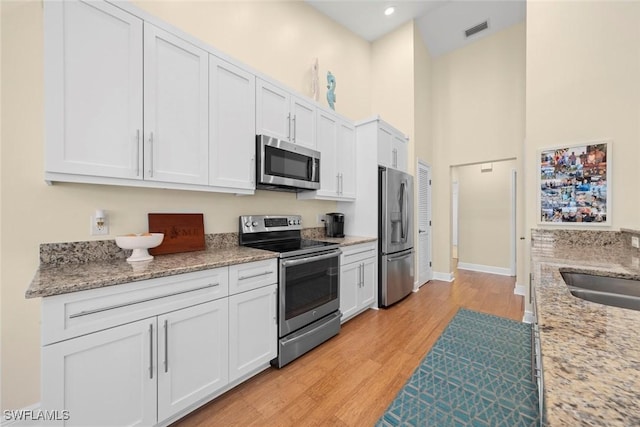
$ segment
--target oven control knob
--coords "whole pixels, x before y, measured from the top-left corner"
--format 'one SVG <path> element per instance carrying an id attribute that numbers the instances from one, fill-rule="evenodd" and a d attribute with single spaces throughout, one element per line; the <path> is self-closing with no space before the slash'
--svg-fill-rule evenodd
<path id="1" fill-rule="evenodd" d="M 295 221 L 291 219 L 288 221 L 289 225 L 294 225 L 295 223 Z"/>
<path id="2" fill-rule="evenodd" d="M 254 227 L 257 227 L 258 225 L 258 221 L 254 221 L 250 224 Z"/>
<path id="3" fill-rule="evenodd" d="M 299 225 L 301 224 L 301 222 L 298 218 L 298 220 L 296 220 L 296 224 Z"/>
<path id="4" fill-rule="evenodd" d="M 251 223 L 250 221 L 247 221 L 244 223 L 245 227 L 249 228 L 247 227 L 251 227 Z"/>

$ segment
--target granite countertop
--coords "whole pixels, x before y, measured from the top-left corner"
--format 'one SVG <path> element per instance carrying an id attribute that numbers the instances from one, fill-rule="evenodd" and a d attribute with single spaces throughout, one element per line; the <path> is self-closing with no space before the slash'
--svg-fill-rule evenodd
<path id="1" fill-rule="evenodd" d="M 587 425 L 618 426 L 640 425 L 640 332 L 640 311 L 612 307 L 579 299 L 570 293 L 560 274 L 559 269 L 640 280 L 640 270 L 637 266 L 637 257 L 640 253 L 623 250 L 622 245 L 606 242 L 599 242 L 593 245 L 572 246 L 568 244 L 549 244 L 534 241 L 532 249 L 532 270 L 541 343 L 547 426 Z"/>
<path id="2" fill-rule="evenodd" d="M 210 247 L 206 250 L 166 255 L 158 255 L 151 261 L 131 263 L 126 262 L 122 254 L 109 254 L 110 258 L 90 260 L 83 259 L 79 262 L 68 261 L 58 262 L 58 258 L 65 258 L 65 255 L 60 255 L 60 251 L 78 251 L 78 246 L 87 247 L 86 243 L 90 243 L 91 251 L 116 252 L 122 251 L 111 243 L 103 245 L 99 249 L 95 248 L 97 242 L 84 242 L 77 244 L 59 244 L 55 255 L 47 254 L 43 257 L 41 252 L 41 264 L 25 294 L 26 298 L 44 297 L 162 277 L 232 265 L 276 258 L 278 253 L 229 244 L 235 237 L 231 236 L 224 236 L 221 247 Z M 311 235 L 306 237 L 329 241 L 345 246 L 374 241 L 377 238 L 349 236 L 342 238 L 329 238 Z M 53 259 L 51 263 L 42 263 L 43 259 Z"/>

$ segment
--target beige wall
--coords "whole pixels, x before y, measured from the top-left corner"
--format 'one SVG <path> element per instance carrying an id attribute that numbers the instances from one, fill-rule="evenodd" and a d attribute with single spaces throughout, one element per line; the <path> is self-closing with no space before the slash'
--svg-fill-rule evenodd
<path id="1" fill-rule="evenodd" d="M 414 77 L 414 145 L 415 157 L 432 165 L 433 157 L 432 142 L 431 137 L 432 121 L 432 110 L 433 106 L 432 99 L 431 76 L 432 72 L 431 67 L 432 60 L 427 48 L 418 29 L 414 25 Z"/>
<path id="2" fill-rule="evenodd" d="M 492 162 L 492 172 L 481 172 L 481 164 L 454 167 L 459 185 L 459 225 L 458 262 L 505 269 L 509 269 L 511 261 L 511 192 L 512 170 L 517 168 L 516 159 L 498 162 Z"/>
<path id="3" fill-rule="evenodd" d="M 25 300 L 24 293 L 38 266 L 38 244 L 45 242 L 88 240 L 88 218 L 98 206 L 109 213 L 111 235 L 146 230 L 146 214 L 151 211 L 178 212 L 203 212 L 205 216 L 205 232 L 210 233 L 236 231 L 238 214 L 301 212 L 307 225 L 315 224 L 317 214 L 336 210 L 333 202 L 297 201 L 294 194 L 258 191 L 255 196 L 243 197 L 222 194 L 69 184 L 46 186 L 43 180 L 44 135 L 43 86 L 43 34 L 41 1 L 2 2 L 2 145 L 1 184 L 2 204 L 1 279 L 2 409 L 24 407 L 39 402 L 39 362 L 40 300 Z M 336 110 L 355 120 L 371 115 L 370 66 L 370 45 L 301 2 L 231 2 L 165 2 L 145 3 L 140 6 L 262 72 L 303 93 L 309 93 L 309 68 L 314 57 L 319 57 L 321 77 L 329 69 L 338 77 Z"/>
<path id="4" fill-rule="evenodd" d="M 526 104 L 527 132 L 526 156 L 527 160 L 527 228 L 536 227 L 538 222 L 537 201 L 537 152 L 541 148 L 607 138 L 612 139 L 612 155 L 610 160 L 613 174 L 609 191 L 612 203 L 611 212 L 612 229 L 623 227 L 640 229 L 640 175 L 637 170 L 640 159 L 640 2 L 530 2 L 527 6 L 527 100 Z"/>
<path id="5" fill-rule="evenodd" d="M 525 92 L 525 24 L 521 23 L 462 48 L 432 60 L 432 95 L 433 181 L 437 184 L 433 188 L 433 238 L 434 256 L 434 271 L 442 273 L 452 273 L 451 260 L 451 166 L 515 158 L 520 158 L 522 154 L 525 127 L 524 118 Z"/>
<path id="6" fill-rule="evenodd" d="M 409 136 L 408 154 L 410 159 L 413 159 L 415 141 L 414 128 L 414 107 L 414 22 L 410 21 L 398 29 L 372 44 L 372 79 L 371 83 L 372 101 L 372 111 L 380 115 L 382 119 Z M 409 172 L 413 174 L 415 166 L 413 161 L 409 161 Z"/>
<path id="7" fill-rule="evenodd" d="M 612 139 L 612 155 L 609 159 L 613 173 L 608 192 L 612 205 L 610 214 L 611 226 L 603 228 L 613 230 L 624 228 L 640 229 L 640 175 L 638 171 L 640 150 L 640 2 L 607 1 L 603 2 L 527 2 L 527 47 L 526 70 L 527 75 L 525 176 L 526 216 L 526 228 L 525 265 L 528 273 L 530 235 L 529 230 L 538 226 L 539 214 L 537 210 L 538 184 L 538 149 L 606 138 Z M 565 225 L 564 228 L 580 228 Z"/>

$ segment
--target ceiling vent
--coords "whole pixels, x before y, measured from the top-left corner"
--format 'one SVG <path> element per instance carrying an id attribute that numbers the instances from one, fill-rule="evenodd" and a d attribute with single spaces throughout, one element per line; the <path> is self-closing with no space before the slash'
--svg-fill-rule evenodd
<path id="1" fill-rule="evenodd" d="M 475 34 L 476 34 L 484 30 L 488 29 L 488 21 L 485 21 L 481 23 L 470 28 L 466 30 L 465 31 L 465 37 L 468 38 Z"/>

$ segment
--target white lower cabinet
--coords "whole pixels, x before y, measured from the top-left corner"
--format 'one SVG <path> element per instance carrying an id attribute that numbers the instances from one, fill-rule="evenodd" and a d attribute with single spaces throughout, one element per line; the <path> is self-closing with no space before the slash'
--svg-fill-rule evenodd
<path id="1" fill-rule="evenodd" d="M 157 356 L 155 347 L 156 341 L 156 318 L 142 320 L 44 347 L 42 353 L 42 410 L 67 410 L 69 418 L 63 424 L 69 426 L 92 426 L 96 425 L 113 426 L 148 426 L 156 423 Z"/>
<path id="2" fill-rule="evenodd" d="M 342 323 L 367 309 L 376 305 L 377 301 L 377 246 L 375 242 L 351 246 L 343 249 L 341 257 L 340 308 L 342 314 Z"/>
<path id="3" fill-rule="evenodd" d="M 277 354 L 277 287 L 277 260 L 273 259 L 49 297 L 43 300 L 42 355 L 42 410 L 68 411 L 68 417 L 52 424 L 71 426 L 124 426 L 168 424 L 231 387 L 264 369 Z M 230 281 L 235 293 L 229 297 Z"/>
<path id="4" fill-rule="evenodd" d="M 234 381 L 244 376 L 277 356 L 277 285 L 273 284 L 268 286 L 229 296 L 229 371 L 230 381 Z"/>
<path id="5" fill-rule="evenodd" d="M 205 398 L 226 385 L 228 381 L 228 304 L 227 299 L 221 299 L 174 312 L 158 317 L 158 355 L 157 359 L 158 385 L 158 422 L 166 419 L 180 411 Z"/>

